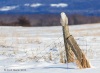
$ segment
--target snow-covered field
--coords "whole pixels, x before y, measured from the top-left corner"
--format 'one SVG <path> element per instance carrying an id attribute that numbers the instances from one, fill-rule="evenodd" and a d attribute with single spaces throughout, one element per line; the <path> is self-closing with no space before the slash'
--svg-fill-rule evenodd
<path id="1" fill-rule="evenodd" d="M 38 73 L 48 73 L 46 72 L 55 73 L 76 73 L 87 73 L 85 72 L 94 73 L 99 73 L 100 71 L 100 24 L 86 24 L 84 25 L 77 25 L 69 26 L 71 34 L 74 36 L 77 42 L 81 48 L 85 53 L 91 62 L 92 68 L 88 69 L 81 69 L 83 70 L 78 69 L 74 62 L 73 63 L 67 64 L 61 63 L 61 52 L 63 52 L 63 55 L 62 55 L 64 58 L 64 46 L 62 32 L 62 28 L 61 26 L 45 27 L 2 27 L 1 25 L 0 30 L 0 73 Z"/>

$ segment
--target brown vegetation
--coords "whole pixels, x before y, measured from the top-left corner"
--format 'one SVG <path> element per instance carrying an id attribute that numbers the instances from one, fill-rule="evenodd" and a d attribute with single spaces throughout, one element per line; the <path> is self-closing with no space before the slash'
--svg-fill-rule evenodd
<path id="1" fill-rule="evenodd" d="M 69 15 L 68 17 L 70 26 L 71 25 L 72 25 L 75 24 L 73 25 L 82 24 L 95 23 L 100 23 L 100 17 L 94 16 L 87 16 L 79 15 L 75 14 L 77 15 Z"/>
<path id="2" fill-rule="evenodd" d="M 0 15 L 0 26 L 59 26 L 60 24 L 60 16 L 56 14 L 31 14 L 29 15 Z M 86 16 L 74 14 L 72 15 L 67 15 L 69 20 L 69 25 L 86 24 L 89 23 L 100 23 L 100 17 L 94 16 Z"/>

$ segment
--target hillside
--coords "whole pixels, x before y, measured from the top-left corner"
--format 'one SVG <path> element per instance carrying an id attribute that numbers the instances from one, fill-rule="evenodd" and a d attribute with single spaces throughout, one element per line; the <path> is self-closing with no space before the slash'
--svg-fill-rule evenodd
<path id="1" fill-rule="evenodd" d="M 76 14 L 74 13 L 78 14 L 91 15 L 95 15 L 100 16 L 100 7 L 99 9 L 100 5 L 100 1 L 98 0 L 94 0 L 96 1 L 92 0 L 87 0 L 89 1 L 85 0 L 80 0 L 82 1 L 78 0 L 62 0 L 64 1 L 60 0 L 55 0 L 57 1 L 51 0 L 47 0 L 49 1 L 45 0 L 41 1 L 42 0 L 20 0 L 22 1 L 18 0 L 1 0 L 0 3 L 0 14 L 35 14 L 33 13 L 37 14 L 36 13 L 40 14 L 55 13 L 59 13 L 64 12 L 72 14 Z"/>

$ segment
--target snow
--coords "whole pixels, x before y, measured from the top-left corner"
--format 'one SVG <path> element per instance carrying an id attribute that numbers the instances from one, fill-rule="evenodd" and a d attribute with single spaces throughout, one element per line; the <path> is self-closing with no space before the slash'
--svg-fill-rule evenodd
<path id="1" fill-rule="evenodd" d="M 66 3 L 62 3 L 54 4 L 50 3 L 52 4 L 46 4 L 38 3 L 28 4 L 30 3 L 25 3 L 24 6 L 28 6 L 36 8 L 36 7 L 45 6 L 55 7 L 60 8 L 58 7 L 64 8 L 62 7 L 67 7 L 69 5 Z"/>
<path id="2" fill-rule="evenodd" d="M 26 6 L 34 7 L 34 8 L 42 6 L 44 4 L 39 3 L 35 3 L 31 4 L 27 3 L 23 5 Z"/>
<path id="3" fill-rule="evenodd" d="M 28 3 L 24 4 L 24 6 L 31 6 L 29 5 L 31 4 Z"/>
<path id="4" fill-rule="evenodd" d="M 51 7 L 63 7 L 61 8 L 66 7 L 69 5 L 65 3 L 59 3 L 57 4 L 50 4 Z"/>
<path id="5" fill-rule="evenodd" d="M 7 11 L 15 9 L 20 6 L 3 6 L 5 7 L 2 7 L 1 6 L 0 11 Z"/>
<path id="6" fill-rule="evenodd" d="M 35 3 L 37 4 L 31 4 L 30 7 L 38 7 L 44 5 L 40 3 Z"/>
<path id="7" fill-rule="evenodd" d="M 78 69 L 75 63 L 69 63 L 63 64 L 65 63 L 60 63 L 60 52 L 64 50 L 63 36 L 62 32 L 62 28 L 61 26 L 45 27 L 5 27 L 1 26 L 0 29 L 1 29 L 0 34 L 0 73 L 29 73 L 27 72 L 34 73 L 45 73 L 49 72 L 56 73 L 77 73 L 87 73 L 85 72 L 94 73 L 94 72 L 99 73 L 100 71 L 100 45 L 100 24 L 87 24 L 85 25 L 77 25 L 69 26 L 69 28 L 71 33 L 75 38 L 80 47 L 85 53 L 89 60 L 92 66 L 92 68 L 86 69 Z M 50 53 L 52 53 L 52 61 L 48 58 Z"/>

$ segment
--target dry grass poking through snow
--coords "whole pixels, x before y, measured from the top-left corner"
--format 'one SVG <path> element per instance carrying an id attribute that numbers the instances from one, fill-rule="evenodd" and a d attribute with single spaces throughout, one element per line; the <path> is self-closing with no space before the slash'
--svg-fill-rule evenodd
<path id="1" fill-rule="evenodd" d="M 62 33 L 62 28 L 59 26 L 55 27 L 30 27 L 32 28 L 26 27 L 0 27 L 1 30 L 2 28 L 2 31 L 0 31 L 0 45 L 7 46 L 5 47 L 0 46 L 0 50 L 2 50 L 2 52 L 0 52 L 0 54 L 7 56 L 12 56 L 16 58 L 16 61 L 24 62 L 25 61 L 45 61 L 50 62 L 52 61 L 58 63 L 58 62 L 63 63 L 67 62 L 66 61 L 65 58 L 64 47 Z M 86 39 L 85 43 L 87 42 L 87 45 L 83 43 L 85 42 L 76 40 L 80 45 L 80 46 L 84 51 L 89 58 L 92 59 L 97 57 L 97 55 L 99 55 L 98 51 L 94 51 L 94 48 L 98 50 L 99 50 L 100 46 L 97 46 L 99 43 L 100 45 L 99 40 L 100 40 L 98 36 L 100 36 L 100 32 L 99 27 L 100 29 L 100 24 L 93 24 L 89 25 L 90 24 L 86 25 L 82 25 L 70 26 L 70 30 L 72 35 L 74 35 L 75 38 L 81 40 Z M 95 43 L 95 45 L 91 45 L 94 43 Z M 57 38 L 61 37 L 60 38 L 60 39 Z M 11 47 L 6 47 L 9 46 Z M 51 44 L 53 45 L 50 45 Z"/>

